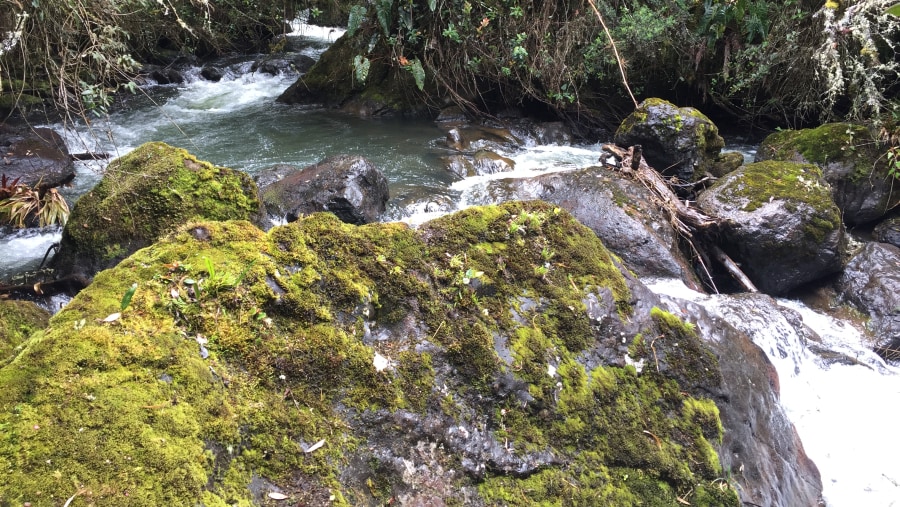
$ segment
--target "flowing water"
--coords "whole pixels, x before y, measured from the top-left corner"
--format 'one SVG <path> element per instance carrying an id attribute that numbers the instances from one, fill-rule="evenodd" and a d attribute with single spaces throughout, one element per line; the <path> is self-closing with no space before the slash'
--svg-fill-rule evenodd
<path id="1" fill-rule="evenodd" d="M 569 146 L 533 146 L 505 155 L 516 161 L 514 172 L 459 180 L 444 169 L 439 157 L 447 153 L 441 142 L 445 134 L 433 122 L 390 119 L 362 119 L 326 110 L 277 104 L 273 100 L 298 77 L 290 73 L 276 76 L 249 72 L 250 60 L 222 60 L 225 76 L 219 83 L 201 80 L 198 68 L 187 73 L 185 84 L 149 87 L 146 95 L 133 98 L 126 109 L 90 124 L 64 130 L 72 152 L 95 151 L 120 156 L 147 141 L 162 141 L 184 148 L 204 160 L 253 174 L 279 163 L 303 167 L 335 154 L 360 154 L 371 160 L 387 176 L 392 194 L 384 219 L 419 223 L 439 214 L 489 200 L 488 184 L 492 179 L 530 176 L 551 171 L 566 171 L 595 164 L 600 154 L 599 145 Z M 821 469 L 827 504 L 836 507 L 900 505 L 900 468 L 896 464 L 900 443 L 891 430 L 900 412 L 900 369 L 887 365 L 870 352 L 854 328 L 816 313 L 793 301 L 778 302 L 801 313 L 804 322 L 821 336 L 822 345 L 859 360 L 856 364 L 828 364 L 814 355 L 793 325 L 775 317 L 760 319 L 752 310 L 728 303 L 728 296 L 711 297 L 690 291 L 679 284 L 658 281 L 651 284 L 654 292 L 694 300 L 747 331 L 769 356 L 781 375 L 781 398 L 809 454 Z M 17 233 L 0 239 L 0 280 L 38 265 L 48 246 L 59 239 L 58 227 Z M 341 31 L 297 25 L 293 44 L 316 58 Z M 75 188 L 65 190 L 71 201 L 91 188 L 101 179 L 104 163 L 79 163 Z"/>

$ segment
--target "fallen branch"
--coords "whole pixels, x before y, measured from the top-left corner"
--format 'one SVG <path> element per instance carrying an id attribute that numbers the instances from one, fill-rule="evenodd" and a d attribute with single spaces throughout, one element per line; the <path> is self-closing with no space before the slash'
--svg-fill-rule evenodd
<path id="1" fill-rule="evenodd" d="M 626 149 L 610 144 L 605 144 L 601 148 L 618 161 L 618 165 L 613 167 L 627 176 L 640 182 L 654 194 L 662 208 L 669 214 L 670 222 L 675 230 L 688 242 L 714 291 L 718 292 L 706 264 L 704 250 L 698 247 L 693 234 L 700 232 L 708 232 L 719 227 L 721 220 L 707 215 L 692 207 L 678 198 L 662 175 L 647 164 L 642 155 L 642 149 L 639 144 Z M 731 258 L 715 244 L 710 244 L 709 249 L 713 258 L 718 261 L 747 292 L 759 292 L 754 284 Z"/>
<path id="2" fill-rule="evenodd" d="M 715 259 L 722 264 L 735 280 L 743 286 L 746 291 L 755 293 L 759 291 L 748 277 L 743 272 L 733 260 L 720 248 L 716 245 L 712 245 L 710 248 Z"/>
<path id="3" fill-rule="evenodd" d="M 630 149 L 626 150 L 614 145 L 606 144 L 601 148 L 621 161 L 618 167 L 619 170 L 640 182 L 660 199 L 662 207 L 669 212 L 672 223 L 676 230 L 687 238 L 693 237 L 693 231 L 705 230 L 718 225 L 720 221 L 690 207 L 680 200 L 671 189 L 669 185 L 659 173 L 648 165 L 642 156 L 640 145 L 636 145 Z"/>
<path id="4" fill-rule="evenodd" d="M 111 158 L 110 153 L 90 152 L 83 153 L 70 154 L 70 159 L 74 161 L 104 160 Z"/>
<path id="5" fill-rule="evenodd" d="M 90 282 L 89 278 L 79 275 L 68 275 L 61 278 L 44 282 L 37 282 L 33 284 L 7 285 L 0 285 L 0 296 L 13 295 L 18 295 L 24 297 L 44 297 L 61 293 L 74 294 L 85 288 Z"/>

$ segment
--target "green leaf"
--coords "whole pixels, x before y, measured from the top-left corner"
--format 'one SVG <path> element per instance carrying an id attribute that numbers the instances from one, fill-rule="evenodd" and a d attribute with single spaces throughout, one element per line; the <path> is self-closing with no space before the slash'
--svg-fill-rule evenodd
<path id="1" fill-rule="evenodd" d="M 130 305 L 132 298 L 135 293 L 138 286 L 138 283 L 133 283 L 131 287 L 126 291 L 122 299 L 121 304 L 121 310 L 123 311 Z"/>
<path id="2" fill-rule="evenodd" d="M 407 68 L 412 74 L 414 78 L 416 85 L 420 91 L 423 91 L 424 87 L 425 72 L 420 60 L 417 58 L 410 62 Z"/>
<path id="3" fill-rule="evenodd" d="M 361 84 L 365 82 L 369 71 L 370 65 L 369 59 L 361 55 L 354 56 L 353 64 L 355 75 L 356 81 Z"/>
<path id="4" fill-rule="evenodd" d="M 386 37 L 390 35 L 392 20 L 392 14 L 393 0 L 376 0 L 375 4 L 377 17 L 381 25 L 383 32 Z"/>
<path id="5" fill-rule="evenodd" d="M 349 37 L 353 36 L 362 23 L 366 18 L 367 11 L 365 7 L 361 5 L 353 5 L 350 9 L 346 33 Z"/>
<path id="6" fill-rule="evenodd" d="M 429 7 L 432 12 L 434 12 L 436 8 L 436 0 L 429 0 Z"/>
<path id="7" fill-rule="evenodd" d="M 898 3 L 888 8 L 884 13 L 892 15 L 896 17 L 900 17 L 900 3 Z"/>

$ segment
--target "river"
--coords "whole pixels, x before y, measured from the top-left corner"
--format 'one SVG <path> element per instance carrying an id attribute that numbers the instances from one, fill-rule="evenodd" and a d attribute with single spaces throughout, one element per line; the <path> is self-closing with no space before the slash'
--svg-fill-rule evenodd
<path id="1" fill-rule="evenodd" d="M 447 153 L 441 142 L 445 134 L 433 122 L 395 119 L 361 119 L 327 110 L 281 105 L 273 100 L 297 78 L 293 74 L 272 75 L 248 72 L 251 60 L 222 61 L 226 76 L 219 82 L 201 80 L 198 68 L 188 72 L 184 84 L 149 87 L 146 95 L 133 98 L 128 108 L 86 125 L 53 127 L 64 130 L 72 151 L 95 151 L 120 156 L 147 141 L 162 141 L 185 148 L 202 159 L 253 174 L 279 163 L 304 167 L 333 154 L 358 154 L 367 157 L 388 176 L 391 196 L 384 220 L 402 220 L 415 224 L 449 210 L 428 211 L 430 202 L 443 202 L 455 209 L 486 200 L 484 193 L 490 179 L 532 176 L 547 171 L 565 171 L 594 165 L 600 154 L 599 145 L 561 146 L 536 146 L 505 154 L 516 162 L 514 172 L 459 180 L 444 169 L 439 157 Z M 900 369 L 883 363 L 868 348 L 853 326 L 818 313 L 795 301 L 779 301 L 801 313 L 804 321 L 822 337 L 822 345 L 859 360 L 857 364 L 828 364 L 812 353 L 793 327 L 775 318 L 747 330 L 757 344 L 766 351 L 781 377 L 781 399 L 809 454 L 821 470 L 826 502 L 833 507 L 900 505 L 900 468 L 896 464 L 900 443 L 891 430 L 900 412 Z M 23 231 L 0 239 L 0 279 L 37 266 L 48 246 L 59 239 L 59 228 Z M 656 280 L 649 285 L 658 294 L 695 301 L 726 320 L 747 324 L 750 318 L 729 305 L 729 296 L 709 296 L 693 292 L 676 282 Z M 292 37 L 305 53 L 316 58 L 341 31 L 298 25 Z M 105 163 L 85 162 L 77 165 L 76 187 L 65 191 L 72 201 L 98 183 Z"/>

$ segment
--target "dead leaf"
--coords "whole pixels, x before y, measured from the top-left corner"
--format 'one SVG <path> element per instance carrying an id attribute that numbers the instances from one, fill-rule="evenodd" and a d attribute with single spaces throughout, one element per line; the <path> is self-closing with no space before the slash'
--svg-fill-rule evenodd
<path id="1" fill-rule="evenodd" d="M 284 500 L 288 498 L 288 496 L 282 493 L 278 492 L 269 492 L 267 496 L 271 499 L 276 500 Z"/>
<path id="2" fill-rule="evenodd" d="M 117 320 L 121 317 L 121 313 L 116 312 L 111 314 L 104 319 L 102 319 L 102 322 L 109 323 L 113 322 Z"/>
<path id="3" fill-rule="evenodd" d="M 304 452 L 307 453 L 311 453 L 315 451 L 324 446 L 324 445 L 326 441 L 327 440 L 323 439 L 308 447 Z"/>

